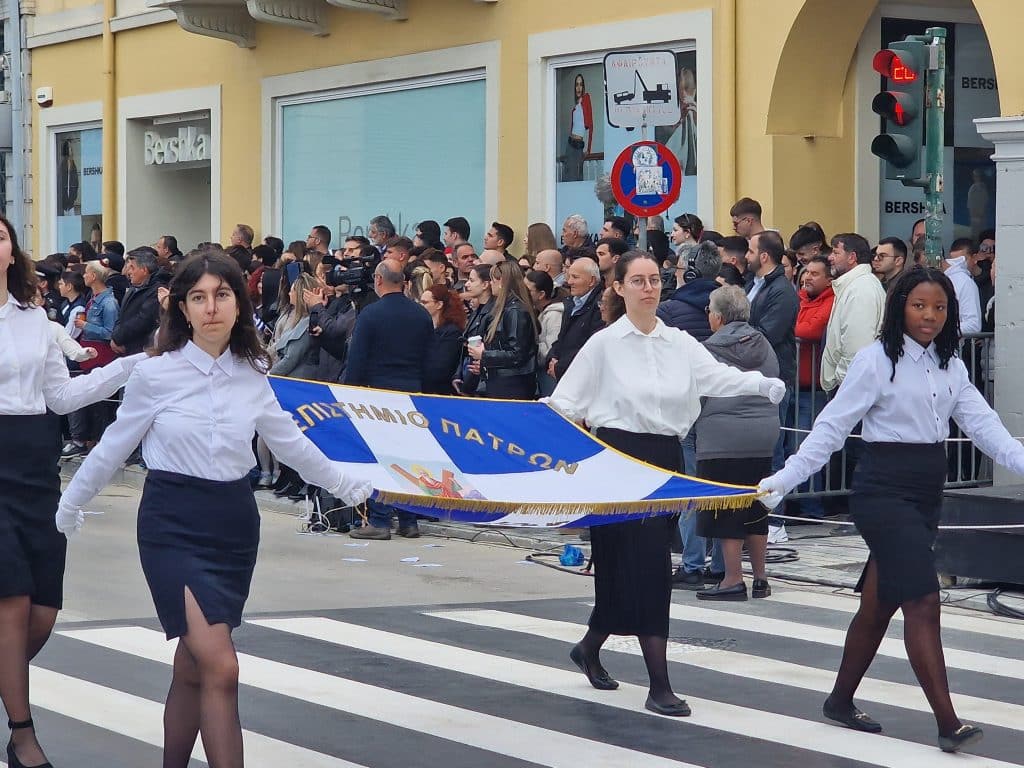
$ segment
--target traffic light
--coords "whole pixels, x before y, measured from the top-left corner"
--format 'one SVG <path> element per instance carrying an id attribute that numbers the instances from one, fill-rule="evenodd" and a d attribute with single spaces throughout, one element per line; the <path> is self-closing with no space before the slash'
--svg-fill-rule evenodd
<path id="1" fill-rule="evenodd" d="M 872 101 L 872 110 L 885 119 L 885 132 L 875 137 L 871 145 L 871 152 L 885 161 L 885 178 L 910 182 L 921 178 L 921 150 L 923 141 L 927 48 L 923 41 L 906 40 L 893 43 L 874 55 L 873 68 L 886 79 L 887 89 L 877 94 Z"/>

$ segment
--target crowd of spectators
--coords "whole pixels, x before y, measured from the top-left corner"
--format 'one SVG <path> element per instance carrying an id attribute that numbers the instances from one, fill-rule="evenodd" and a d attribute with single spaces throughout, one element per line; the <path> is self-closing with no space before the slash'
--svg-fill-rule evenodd
<path id="1" fill-rule="evenodd" d="M 413 392 L 508 399 L 533 399 L 549 395 L 588 340 L 607 325 L 616 262 L 635 246 L 638 222 L 613 214 L 592 234 L 584 217 L 572 214 L 562 222 L 559 236 L 544 222 L 533 223 L 519 241 L 509 223 L 491 222 L 475 247 L 469 222 L 464 217 L 419 222 L 412 232 L 402 232 L 383 214 L 369 221 L 365 236 L 355 233 L 336 242 L 328 226 L 312 226 L 306 239 L 287 243 L 270 235 L 257 244 L 252 226 L 236 224 L 227 244 L 202 243 L 185 255 L 172 234 L 127 251 L 119 241 L 105 241 L 99 251 L 86 241 L 36 262 L 40 298 L 65 346 L 71 369 L 82 375 L 117 356 L 136 353 L 151 345 L 169 280 L 180 261 L 213 249 L 227 252 L 245 272 L 258 326 L 271 356 L 271 374 Z M 682 443 L 685 472 L 722 471 L 726 456 L 748 457 L 752 444 L 744 420 L 772 433 L 770 451 L 756 450 L 776 470 L 841 384 L 854 356 L 877 336 L 887 286 L 902 272 L 924 261 L 924 224 L 916 223 L 909 241 L 886 235 L 874 247 L 858 233 L 827 235 L 815 221 L 802 224 L 787 238 L 762 222 L 762 208 L 754 199 L 742 198 L 730 210 L 733 234 L 713 232 L 693 213 L 682 214 L 667 226 L 659 216 L 648 219 L 648 246 L 661 265 L 659 319 L 703 342 L 716 357 L 746 370 L 776 371 L 789 388 L 774 420 L 765 416 L 763 401 L 748 414 L 743 403 L 714 403 Z M 977 243 L 964 237 L 953 241 L 941 264 L 956 287 L 963 333 L 993 329 L 995 234 L 987 230 Z M 717 550 L 710 569 L 703 567 L 708 548 L 692 518 L 680 522 L 684 558 L 675 581 L 696 588 L 734 568 L 733 545 Z M 69 416 L 62 457 L 85 455 L 114 415 L 113 404 L 100 404 Z M 312 493 L 288 467 L 279 467 L 264 446 L 258 446 L 259 484 L 298 501 Z M 788 512 L 819 519 L 828 512 L 819 498 L 792 503 Z M 390 538 L 387 508 L 376 508 L 369 522 L 372 537 Z M 414 517 L 400 519 L 399 533 L 418 536 Z M 786 540 L 785 526 L 773 522 L 768 541 Z M 816 476 L 804 489 L 822 491 L 824 479 Z M 730 422 L 738 429 L 715 430 L 700 426 Z M 722 436 L 736 432 L 736 446 L 722 445 Z"/>

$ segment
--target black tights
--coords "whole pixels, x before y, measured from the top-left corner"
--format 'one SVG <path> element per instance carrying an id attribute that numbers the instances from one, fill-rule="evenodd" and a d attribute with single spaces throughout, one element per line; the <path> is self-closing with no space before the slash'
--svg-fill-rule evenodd
<path id="1" fill-rule="evenodd" d="M 667 660 L 667 637 L 647 635 L 638 637 L 649 677 L 649 693 L 652 699 L 659 704 L 667 706 L 680 701 L 673 692 L 669 678 Z M 605 671 L 599 660 L 599 652 L 609 635 L 589 629 L 579 645 L 590 667 L 595 671 Z"/>
<path id="2" fill-rule="evenodd" d="M 898 605 L 881 602 L 878 597 L 878 575 L 875 560 L 869 560 L 859 608 L 848 629 L 841 666 L 831 696 L 836 705 L 852 705 L 853 696 L 873 660 L 884 637 L 890 621 L 897 609 L 901 609 L 904 615 L 904 641 L 909 660 L 935 716 L 940 734 L 949 735 L 961 725 L 951 702 L 940 632 L 940 605 L 937 592 Z"/>

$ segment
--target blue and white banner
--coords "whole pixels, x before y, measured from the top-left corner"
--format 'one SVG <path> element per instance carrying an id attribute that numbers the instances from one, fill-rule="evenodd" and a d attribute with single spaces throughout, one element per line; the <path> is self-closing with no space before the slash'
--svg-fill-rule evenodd
<path id="1" fill-rule="evenodd" d="M 756 489 L 713 483 L 673 473 L 636 460 L 608 446 L 545 404 L 411 394 L 269 377 L 277 398 L 306 435 L 331 459 L 349 465 L 350 472 L 373 482 L 377 499 L 427 516 L 492 525 L 526 527 L 586 526 L 701 509 L 739 509 L 751 505 Z"/>

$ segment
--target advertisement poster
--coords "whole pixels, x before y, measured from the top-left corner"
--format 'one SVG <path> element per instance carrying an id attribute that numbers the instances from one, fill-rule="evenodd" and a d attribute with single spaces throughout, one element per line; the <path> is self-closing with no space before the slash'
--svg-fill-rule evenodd
<path id="1" fill-rule="evenodd" d="M 56 223 L 57 245 L 59 251 L 66 252 L 71 244 L 83 241 L 99 242 L 102 238 L 102 130 L 98 128 L 59 133 L 55 135 L 57 156 L 55 185 L 56 193 Z"/>
<path id="2" fill-rule="evenodd" d="M 596 238 L 606 216 L 625 214 L 613 197 L 609 176 L 614 159 L 628 146 L 645 138 L 641 129 L 612 127 L 607 123 L 603 65 L 599 62 L 555 68 L 554 74 L 555 100 L 555 154 L 556 208 L 553 229 L 558 232 L 563 221 L 571 214 L 581 214 L 587 220 L 592 239 Z M 678 159 L 684 175 L 680 198 L 664 216 L 666 222 L 683 213 L 697 211 L 697 87 L 696 50 L 676 51 L 676 85 L 671 96 L 678 99 L 680 119 L 672 125 L 647 128 L 646 139 L 666 143 Z"/>

